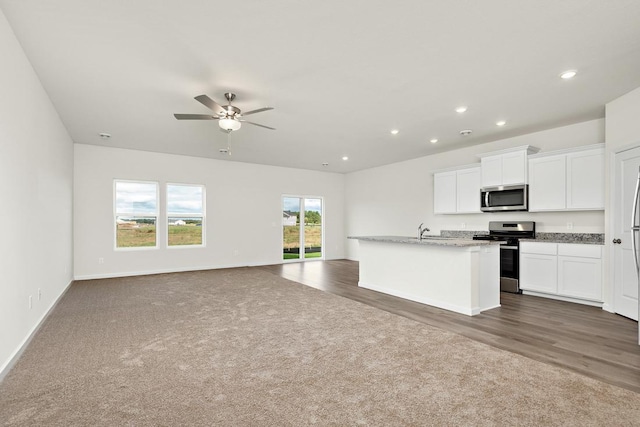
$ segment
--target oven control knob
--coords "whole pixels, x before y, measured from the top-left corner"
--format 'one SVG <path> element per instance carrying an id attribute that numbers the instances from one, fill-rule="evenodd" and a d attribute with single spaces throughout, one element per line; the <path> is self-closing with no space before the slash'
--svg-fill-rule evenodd
<path id="1" fill-rule="evenodd" d="M 616 244 L 621 244 L 621 242 L 622 244 L 621 239 L 617 238 L 618 239 L 613 239 L 613 243 Z"/>

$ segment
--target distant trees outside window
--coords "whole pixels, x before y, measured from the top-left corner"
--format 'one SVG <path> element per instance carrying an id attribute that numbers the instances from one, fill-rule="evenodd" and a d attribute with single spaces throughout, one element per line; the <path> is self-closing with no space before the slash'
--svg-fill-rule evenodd
<path id="1" fill-rule="evenodd" d="M 167 184 L 167 238 L 168 246 L 177 246 L 200 245 L 204 245 L 204 205 L 205 191 L 204 186 L 200 185 L 172 184 Z"/>
<path id="2" fill-rule="evenodd" d="M 150 182 L 120 181 L 116 179 L 114 203 L 116 236 L 116 248 L 157 247 L 157 239 L 156 224 L 158 216 L 158 183 Z"/>

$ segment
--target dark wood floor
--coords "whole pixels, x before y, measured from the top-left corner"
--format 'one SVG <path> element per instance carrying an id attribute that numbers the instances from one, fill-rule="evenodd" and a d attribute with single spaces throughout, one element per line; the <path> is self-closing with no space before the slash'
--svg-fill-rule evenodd
<path id="1" fill-rule="evenodd" d="M 638 323 L 624 317 L 609 313 L 599 308 L 531 296 L 501 293 L 501 307 L 470 317 L 358 287 L 359 267 L 357 262 L 345 260 L 334 260 L 255 267 L 270 273 L 430 325 L 451 331 L 486 344 L 575 372 L 640 393 L 640 347 L 638 343 Z"/>

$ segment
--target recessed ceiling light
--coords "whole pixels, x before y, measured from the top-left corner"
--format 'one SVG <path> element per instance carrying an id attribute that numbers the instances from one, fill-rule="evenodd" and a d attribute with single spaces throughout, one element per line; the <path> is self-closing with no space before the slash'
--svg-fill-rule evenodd
<path id="1" fill-rule="evenodd" d="M 461 106 L 457 108 L 456 109 L 455 111 L 459 113 L 463 113 L 467 111 L 467 106 Z"/>
<path id="2" fill-rule="evenodd" d="M 436 138 L 434 138 L 429 141 L 433 144 L 434 144 L 438 142 L 438 139 Z"/>
<path id="3" fill-rule="evenodd" d="M 563 79 L 569 79 L 573 78 L 577 74 L 577 70 L 568 70 L 561 73 L 560 76 Z"/>
<path id="4" fill-rule="evenodd" d="M 105 139 L 109 139 L 111 136 L 111 134 L 107 133 L 99 133 L 100 138 Z"/>
<path id="5" fill-rule="evenodd" d="M 498 122 L 497 120 L 496 125 L 502 127 L 500 126 L 504 126 L 506 125 L 506 121 L 502 120 L 499 121 Z"/>
<path id="6" fill-rule="evenodd" d="M 460 133 L 462 136 L 467 136 L 471 134 L 472 132 L 472 130 L 464 130 L 460 131 Z"/>
<path id="7" fill-rule="evenodd" d="M 342 159 L 343 160 L 345 161 L 349 159 L 348 156 L 343 156 Z"/>
<path id="8" fill-rule="evenodd" d="M 395 135 L 399 133 L 399 131 L 400 130 L 394 129 L 389 132 L 394 135 Z"/>

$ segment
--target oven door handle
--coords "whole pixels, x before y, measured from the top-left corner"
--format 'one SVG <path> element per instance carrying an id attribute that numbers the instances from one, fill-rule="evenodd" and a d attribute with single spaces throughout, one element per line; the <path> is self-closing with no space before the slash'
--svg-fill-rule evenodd
<path id="1" fill-rule="evenodd" d="M 501 249 L 513 250 L 517 250 L 518 248 L 517 246 L 501 245 L 500 248 Z"/>

